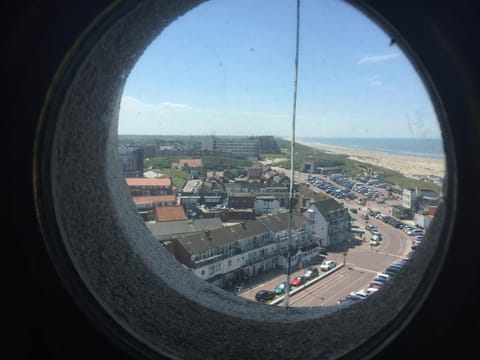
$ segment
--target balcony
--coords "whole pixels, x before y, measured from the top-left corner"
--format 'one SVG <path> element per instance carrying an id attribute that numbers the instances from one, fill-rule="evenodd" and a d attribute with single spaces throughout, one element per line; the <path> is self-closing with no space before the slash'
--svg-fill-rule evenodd
<path id="1" fill-rule="evenodd" d="M 224 254 L 218 254 L 208 258 L 199 260 L 193 262 L 194 266 L 194 268 L 197 268 L 209 265 L 210 264 L 220 261 L 224 258 Z"/>
<path id="2" fill-rule="evenodd" d="M 255 264 L 260 263 L 268 259 L 274 258 L 279 255 L 279 252 L 277 251 L 272 251 L 274 252 L 270 252 L 261 256 L 257 256 L 257 257 L 252 259 L 248 259 L 245 261 L 245 265 L 251 265 Z"/>

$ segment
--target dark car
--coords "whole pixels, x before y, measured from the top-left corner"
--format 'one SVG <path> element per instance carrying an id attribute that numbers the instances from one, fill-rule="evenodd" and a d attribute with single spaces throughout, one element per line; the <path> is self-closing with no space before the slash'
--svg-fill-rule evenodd
<path id="1" fill-rule="evenodd" d="M 353 213 L 358 213 L 358 210 L 355 208 L 350 208 L 350 211 Z"/>
<path id="2" fill-rule="evenodd" d="M 274 298 L 276 295 L 276 293 L 272 291 L 266 290 L 260 290 L 260 291 L 256 293 L 255 298 L 257 301 L 262 302 L 263 302 L 274 299 Z"/>
<path id="3" fill-rule="evenodd" d="M 312 279 L 318 276 L 319 274 L 319 270 L 315 267 L 309 267 L 311 268 L 307 268 L 304 272 L 305 277 L 308 279 Z"/>
<path id="4" fill-rule="evenodd" d="M 390 272 L 392 272 L 396 273 L 403 267 L 401 266 L 395 265 L 391 265 L 386 269 L 385 273 L 390 274 Z"/>
<path id="5" fill-rule="evenodd" d="M 393 271 L 397 270 L 398 271 L 404 266 L 400 264 L 393 264 L 391 265 L 386 269 L 389 270 L 395 270 Z"/>
<path id="6" fill-rule="evenodd" d="M 326 255 L 328 254 L 328 250 L 327 249 L 323 247 L 319 247 L 319 250 L 318 251 L 320 255 Z"/>
<path id="7" fill-rule="evenodd" d="M 380 287 L 384 286 L 385 282 L 377 281 L 378 280 L 375 280 L 371 281 L 371 282 L 369 286 L 371 288 L 382 288 Z"/>
<path id="8" fill-rule="evenodd" d="M 392 277 L 397 274 L 398 270 L 399 269 L 387 269 L 383 272 L 386 274 Z"/>
<path id="9" fill-rule="evenodd" d="M 377 282 L 381 284 L 384 284 L 388 282 L 389 280 L 384 277 L 380 277 L 379 276 L 375 277 L 372 281 L 373 282 Z"/>
<path id="10" fill-rule="evenodd" d="M 358 301 L 365 299 L 362 297 L 354 294 L 350 294 L 344 299 L 353 301 L 355 302 Z"/>
<path id="11" fill-rule="evenodd" d="M 348 298 L 338 300 L 337 304 L 339 305 L 343 304 L 347 304 L 348 305 L 352 304 L 356 302 L 361 299 L 354 298 L 356 299 L 350 298 L 346 297 Z"/>

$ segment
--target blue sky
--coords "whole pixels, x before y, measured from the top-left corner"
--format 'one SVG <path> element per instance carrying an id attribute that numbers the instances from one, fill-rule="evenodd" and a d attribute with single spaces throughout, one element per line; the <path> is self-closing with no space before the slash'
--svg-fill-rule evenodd
<path id="1" fill-rule="evenodd" d="M 128 77 L 120 107 L 119 134 L 212 135 L 260 135 L 291 136 L 293 98 L 296 0 L 212 0 L 197 7 L 168 26 L 146 50 Z M 302 0 L 301 7 L 299 70 L 296 127 L 296 137 L 395 137 L 440 138 L 440 130 L 429 97 L 411 64 L 396 45 L 390 47 L 390 38 L 373 23 L 356 9 L 340 0 Z"/>

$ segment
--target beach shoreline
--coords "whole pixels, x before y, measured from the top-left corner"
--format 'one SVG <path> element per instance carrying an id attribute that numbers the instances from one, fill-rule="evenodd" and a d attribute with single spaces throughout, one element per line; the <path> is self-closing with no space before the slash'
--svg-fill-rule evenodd
<path id="1" fill-rule="evenodd" d="M 444 159 L 414 156 L 399 155 L 390 153 L 344 147 L 305 141 L 297 141 L 297 143 L 329 153 L 337 155 L 343 155 L 352 160 L 385 168 L 399 172 L 406 176 L 415 178 L 419 176 L 436 176 L 445 177 L 446 164 Z"/>

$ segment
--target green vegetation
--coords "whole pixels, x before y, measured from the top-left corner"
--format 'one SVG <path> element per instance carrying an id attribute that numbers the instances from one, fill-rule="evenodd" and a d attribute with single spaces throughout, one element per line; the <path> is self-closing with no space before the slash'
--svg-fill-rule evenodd
<path id="1" fill-rule="evenodd" d="M 214 156 L 208 155 L 210 156 L 202 156 L 202 162 L 204 169 L 216 170 L 220 170 L 231 169 L 241 167 L 246 167 L 251 166 L 252 162 L 248 160 L 238 159 L 233 158 L 226 156 Z"/>
<path id="2" fill-rule="evenodd" d="M 178 189 L 182 189 L 191 178 L 191 175 L 189 171 L 181 170 L 172 168 L 172 163 L 178 163 L 180 159 L 184 159 L 190 157 L 187 155 L 180 156 L 175 156 L 155 157 L 146 159 L 144 163 L 145 169 L 151 169 L 162 174 L 162 177 L 171 177 L 174 184 Z M 236 176 L 247 174 L 245 167 L 249 167 L 251 165 L 251 161 L 247 160 L 231 158 L 227 156 L 202 156 L 202 162 L 203 166 L 200 172 L 200 175 L 205 176 L 207 170 L 224 170 L 228 169 Z"/>
<path id="3" fill-rule="evenodd" d="M 167 168 L 165 169 L 157 170 L 163 175 L 160 177 L 165 178 L 171 178 L 173 183 L 177 189 L 181 190 L 191 178 L 191 174 L 187 171 L 176 169 Z"/>
<path id="4" fill-rule="evenodd" d="M 263 153 L 265 154 L 260 154 L 260 160 L 272 159 L 276 158 L 280 158 L 285 157 L 285 155 L 280 153 Z"/>
<path id="5" fill-rule="evenodd" d="M 296 143 L 295 145 L 294 168 L 297 170 L 301 170 L 302 164 L 308 161 L 314 161 L 325 160 L 336 166 L 346 166 L 346 162 L 348 161 L 344 156 L 326 153 L 319 150 L 302 144 Z M 291 142 L 287 140 L 276 137 L 279 147 L 285 151 L 284 157 L 288 159 L 288 160 L 278 164 L 278 166 L 290 168 L 291 146 Z M 352 166 L 350 163 L 348 167 Z"/>
<path id="6" fill-rule="evenodd" d="M 167 169 L 171 168 L 172 163 L 178 163 L 180 159 L 186 158 L 183 156 L 169 156 L 167 157 L 157 157 L 149 158 L 144 161 L 144 165 L 145 169 L 151 168 L 156 169 Z"/>

